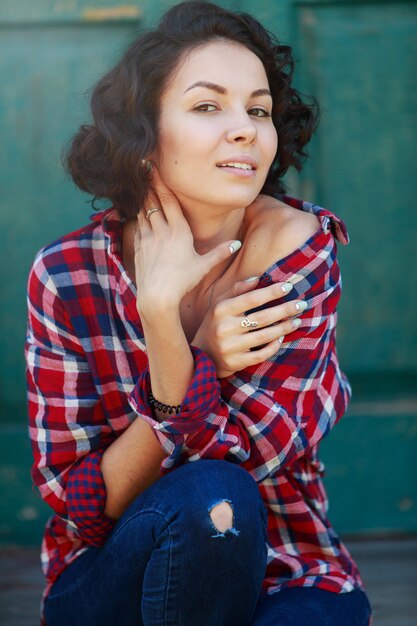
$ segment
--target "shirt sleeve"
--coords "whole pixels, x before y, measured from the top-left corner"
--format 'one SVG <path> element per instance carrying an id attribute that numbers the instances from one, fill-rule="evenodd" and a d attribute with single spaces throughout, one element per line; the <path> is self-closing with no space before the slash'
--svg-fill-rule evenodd
<path id="1" fill-rule="evenodd" d="M 34 460 L 31 472 L 33 481 L 43 498 L 59 517 L 75 530 L 80 538 L 91 545 L 101 545 L 115 523 L 104 514 L 106 499 L 106 488 L 100 468 L 101 457 L 108 444 L 109 431 L 82 347 L 75 336 L 56 288 L 45 267 L 40 252 L 30 272 L 28 284 L 28 323 L 25 349 L 28 399 L 29 431 Z"/>
<path id="2" fill-rule="evenodd" d="M 179 415 L 170 415 L 161 423 L 153 419 L 147 398 L 150 388 L 149 371 L 143 372 L 132 393 L 130 402 L 136 413 L 151 424 L 159 441 L 169 455 L 162 461 L 161 474 L 166 473 L 181 463 L 209 458 L 223 459 L 240 464 L 259 482 L 275 474 L 317 444 L 329 431 L 345 412 L 350 396 L 350 385 L 338 365 L 335 342 L 336 308 L 341 288 L 340 270 L 336 258 L 336 246 L 331 232 L 322 232 L 315 243 L 317 249 L 304 247 L 303 253 L 293 256 L 284 268 L 270 273 L 269 282 L 291 281 L 294 287 L 286 299 L 305 299 L 309 307 L 300 317 L 303 324 L 289 335 L 275 356 L 260 364 L 246 368 L 229 377 L 219 380 L 215 379 L 215 366 L 211 359 L 198 348 L 191 346 L 195 361 L 195 371 Z M 277 305 L 285 300 L 281 299 L 259 308 Z"/>

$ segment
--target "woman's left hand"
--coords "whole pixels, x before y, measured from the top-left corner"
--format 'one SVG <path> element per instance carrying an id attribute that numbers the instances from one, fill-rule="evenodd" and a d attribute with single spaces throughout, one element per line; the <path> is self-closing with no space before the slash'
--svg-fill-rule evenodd
<path id="1" fill-rule="evenodd" d="M 295 318 L 308 306 L 302 301 L 294 300 L 266 308 L 250 314 L 250 320 L 257 323 L 256 329 L 249 331 L 241 325 L 247 311 L 274 301 L 285 296 L 292 288 L 291 283 L 275 283 L 260 289 L 255 289 L 259 284 L 259 279 L 250 282 L 240 281 L 234 284 L 216 299 L 207 312 L 191 343 L 206 352 L 214 362 L 218 378 L 223 378 L 243 369 L 261 363 L 274 356 L 278 351 L 285 336 L 294 331 L 302 321 Z"/>
<path id="2" fill-rule="evenodd" d="M 199 255 L 195 250 L 192 232 L 176 197 L 162 181 L 154 165 L 152 175 L 152 185 L 154 192 L 148 197 L 144 207 L 139 211 L 135 239 L 135 273 L 138 297 L 137 310 L 141 316 L 154 315 L 156 309 L 178 309 L 182 297 L 194 288 L 212 268 L 226 259 L 238 249 L 231 251 L 229 247 L 232 241 L 223 242 L 204 255 Z M 152 207 L 159 207 L 163 210 L 155 211 L 147 220 L 146 211 Z"/>

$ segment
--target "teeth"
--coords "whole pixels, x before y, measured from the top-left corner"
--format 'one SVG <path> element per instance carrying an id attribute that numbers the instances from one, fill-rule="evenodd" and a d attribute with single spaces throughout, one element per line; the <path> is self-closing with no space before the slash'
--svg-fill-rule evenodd
<path id="1" fill-rule="evenodd" d="M 219 167 L 233 167 L 247 170 L 251 170 L 253 169 L 251 165 L 245 163 L 231 162 L 230 163 L 220 164 Z"/>

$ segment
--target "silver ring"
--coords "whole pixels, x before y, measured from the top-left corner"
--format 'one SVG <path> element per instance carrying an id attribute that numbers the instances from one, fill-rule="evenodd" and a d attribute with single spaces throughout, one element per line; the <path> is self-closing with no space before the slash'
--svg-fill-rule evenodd
<path id="1" fill-rule="evenodd" d="M 149 219 L 150 215 L 153 213 L 161 210 L 161 208 L 157 207 L 152 207 L 146 211 L 146 218 Z"/>
<path id="2" fill-rule="evenodd" d="M 256 328 L 258 325 L 259 324 L 255 321 L 250 321 L 248 317 L 246 317 L 242 320 L 241 325 L 242 327 L 247 328 Z"/>

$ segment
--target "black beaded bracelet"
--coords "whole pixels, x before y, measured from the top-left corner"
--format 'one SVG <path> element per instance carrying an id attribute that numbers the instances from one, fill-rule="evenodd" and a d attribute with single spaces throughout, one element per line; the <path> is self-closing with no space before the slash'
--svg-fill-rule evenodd
<path id="1" fill-rule="evenodd" d="M 176 406 L 172 406 L 164 404 L 155 399 L 151 391 L 149 393 L 148 399 L 151 406 L 152 407 L 157 409 L 163 412 L 163 413 L 167 413 L 171 414 L 175 412 L 177 414 L 179 414 L 181 409 L 181 405 Z"/>

